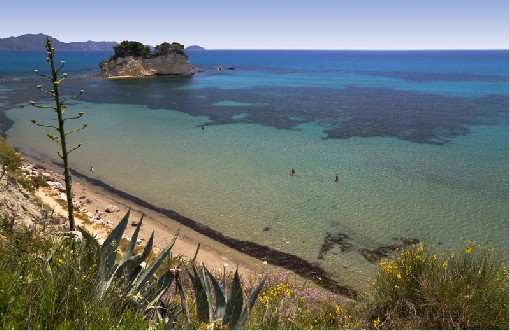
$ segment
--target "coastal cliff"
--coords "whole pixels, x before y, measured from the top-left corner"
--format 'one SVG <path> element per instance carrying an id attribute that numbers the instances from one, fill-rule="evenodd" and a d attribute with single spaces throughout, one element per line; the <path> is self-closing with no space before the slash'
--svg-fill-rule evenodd
<path id="1" fill-rule="evenodd" d="M 109 60 L 101 63 L 101 70 L 103 75 L 110 78 L 117 77 L 139 77 L 157 75 L 187 75 L 192 74 L 192 68 L 188 58 L 180 54 L 175 53 L 173 54 L 166 54 L 154 57 L 155 58 L 144 58 L 140 56 L 127 56 Z"/>
<path id="2" fill-rule="evenodd" d="M 101 62 L 100 66 L 103 76 L 110 78 L 133 77 L 139 77 L 159 75 L 189 75 L 193 73 L 192 67 L 182 45 L 175 43 L 172 44 L 166 43 L 156 46 L 156 52 L 152 52 L 145 46 L 137 42 L 124 41 L 119 45 L 114 47 L 115 53 L 108 61 Z"/>

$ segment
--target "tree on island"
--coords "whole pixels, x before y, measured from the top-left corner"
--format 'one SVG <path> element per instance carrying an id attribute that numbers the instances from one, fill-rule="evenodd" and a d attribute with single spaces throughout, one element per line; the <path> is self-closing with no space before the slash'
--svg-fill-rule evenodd
<path id="1" fill-rule="evenodd" d="M 180 50 L 182 50 L 184 49 L 184 45 L 180 44 L 181 43 L 174 42 L 171 44 L 167 42 L 163 42 L 162 44 L 156 46 L 155 48 L 156 54 L 166 54 Z"/>
<path id="2" fill-rule="evenodd" d="M 32 121 L 35 125 L 53 129 L 58 132 L 58 136 L 48 132 L 47 136 L 61 146 L 62 155 L 58 152 L 59 157 L 63 160 L 64 170 L 65 185 L 67 200 L 67 206 L 70 230 L 75 231 L 75 224 L 73 211 L 72 188 L 68 155 L 73 151 L 81 147 L 81 143 L 69 151 L 67 148 L 66 141 L 66 136 L 71 133 L 84 129 L 87 125 L 85 122 L 81 127 L 69 131 L 65 131 L 64 122 L 70 119 L 77 119 L 83 116 L 84 112 L 79 112 L 77 116 L 64 118 L 64 113 L 67 107 L 66 101 L 77 99 L 85 90 L 80 90 L 78 95 L 68 98 L 60 98 L 59 91 L 60 84 L 68 77 L 65 72 L 60 78 L 58 75 L 59 71 L 64 67 L 65 62 L 61 61 L 60 67 L 56 69 L 54 61 L 54 48 L 52 47 L 51 38 L 47 36 L 46 47 L 48 58 L 46 59 L 50 67 L 51 72 L 50 76 L 40 74 L 38 70 L 34 70 L 36 74 L 49 80 L 52 85 L 52 90 L 45 90 L 42 85 L 36 86 L 40 91 L 51 96 L 55 101 L 55 106 L 37 104 L 33 101 L 30 101 L 30 104 L 37 108 L 44 109 L 49 109 L 53 111 L 57 114 L 57 119 L 58 125 L 48 125 L 39 123 L 34 119 Z"/>
<path id="3" fill-rule="evenodd" d="M 149 58 L 161 55 L 176 53 L 186 56 L 184 49 L 184 45 L 177 42 L 172 42 L 171 44 L 167 42 L 163 42 L 162 44 L 156 46 L 153 53 L 148 46 L 144 46 L 142 43 L 135 41 L 126 41 L 128 40 L 122 42 L 118 45 L 113 47 L 114 51 L 114 55 L 111 56 L 110 59 L 115 59 L 121 57 L 133 56 L 136 57 Z"/>
<path id="4" fill-rule="evenodd" d="M 118 45 L 113 47 L 115 53 L 112 58 L 124 57 L 129 56 L 134 56 L 149 57 L 151 54 L 149 47 L 143 45 L 142 43 L 134 41 L 126 41 L 128 40 L 122 42 Z"/>

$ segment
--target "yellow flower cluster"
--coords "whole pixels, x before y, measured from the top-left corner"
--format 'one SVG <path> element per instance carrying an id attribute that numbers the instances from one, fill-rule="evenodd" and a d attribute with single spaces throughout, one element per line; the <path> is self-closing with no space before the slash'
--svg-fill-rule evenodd
<path id="1" fill-rule="evenodd" d="M 291 295 L 291 291 L 288 284 L 280 283 L 267 291 L 262 291 L 259 295 L 259 299 L 262 305 L 266 307 L 268 307 L 270 303 L 275 301 L 283 296 L 287 296 L 287 297 Z"/>
<path id="2" fill-rule="evenodd" d="M 378 318 L 373 321 L 373 326 L 375 330 L 379 325 L 380 325 L 381 321 L 379 317 L 376 317 Z"/>
<path id="3" fill-rule="evenodd" d="M 471 241 L 468 240 L 467 243 L 469 245 L 465 250 L 465 251 L 467 254 L 471 254 L 478 246 L 475 242 Z"/>

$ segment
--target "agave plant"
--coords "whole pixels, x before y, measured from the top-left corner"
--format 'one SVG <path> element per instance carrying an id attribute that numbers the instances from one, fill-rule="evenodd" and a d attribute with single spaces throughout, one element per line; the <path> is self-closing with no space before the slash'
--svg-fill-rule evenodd
<path id="1" fill-rule="evenodd" d="M 171 285 L 177 276 L 170 269 L 157 280 L 156 271 L 168 256 L 179 234 L 179 229 L 172 240 L 147 267 L 145 261 L 153 249 L 154 231 L 141 254 L 134 255 L 133 251 L 143 222 L 143 214 L 121 259 L 116 263 L 117 250 L 129 220 L 130 211 L 128 211 L 115 229 L 111 232 L 101 246 L 90 233 L 81 227 L 79 229 L 82 239 L 82 251 L 91 253 L 99 263 L 99 295 L 103 296 L 113 287 L 117 290 L 121 290 L 124 296 L 129 298 L 140 309 L 145 311 L 152 310 L 155 322 L 161 322 L 171 316 L 175 317 L 176 308 L 160 299 Z"/>
<path id="2" fill-rule="evenodd" d="M 196 297 L 196 305 L 198 318 L 200 322 L 207 323 L 212 323 L 215 321 L 220 321 L 221 325 L 228 325 L 229 329 L 242 329 L 254 305 L 268 275 L 264 274 L 259 284 L 251 294 L 246 305 L 243 310 L 243 293 L 238 270 L 236 269 L 232 283 L 230 296 L 227 301 L 226 269 L 224 266 L 223 279 L 223 286 L 221 286 L 209 270 L 202 264 L 203 273 L 201 277 L 193 261 L 191 270 L 184 262 L 185 268 L 192 282 Z M 212 292 L 214 288 L 215 305 L 212 304 L 213 299 Z"/>

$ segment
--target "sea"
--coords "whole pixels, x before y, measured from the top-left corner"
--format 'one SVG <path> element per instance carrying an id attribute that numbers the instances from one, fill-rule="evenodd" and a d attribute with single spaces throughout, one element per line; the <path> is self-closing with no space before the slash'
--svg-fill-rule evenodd
<path id="1" fill-rule="evenodd" d="M 509 103 L 509 50 L 422 51 L 221 50 L 188 51 L 189 60 L 197 73 L 188 77 L 161 76 L 148 78 L 104 79 L 99 77 L 99 62 L 108 58 L 111 52 L 60 52 L 56 51 L 58 62 L 66 60 L 61 73 L 67 72 L 69 78 L 61 84 L 61 95 L 72 97 L 85 90 L 80 98 L 68 100 L 66 113 L 70 118 L 84 111 L 83 118 L 65 121 L 69 130 L 88 124 L 86 129 L 68 135 L 69 149 L 81 142 L 81 147 L 70 154 L 70 165 L 76 172 L 136 197 L 156 207 L 176 212 L 199 225 L 240 241 L 254 243 L 318 267 L 339 283 L 359 291 L 365 289 L 378 270 L 378 259 L 396 247 L 416 242 L 448 252 L 461 251 L 473 242 L 485 248 L 493 249 L 508 259 L 509 239 L 509 143 L 508 119 Z M 0 56 L 0 126 L 3 136 L 23 154 L 59 163 L 58 146 L 45 136 L 53 131 L 31 124 L 32 118 L 43 124 L 55 124 L 55 114 L 47 109 L 37 109 L 28 105 L 29 100 L 51 105 L 51 100 L 36 87 L 39 83 L 48 88 L 47 81 L 34 74 L 34 69 L 48 74 L 45 52 L 1 51 Z"/>

